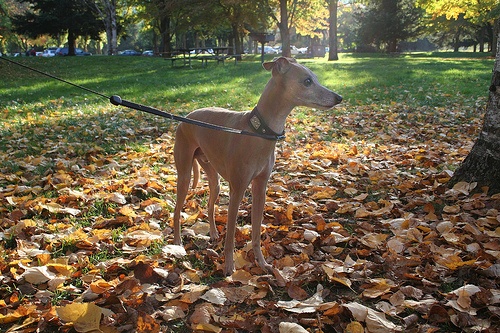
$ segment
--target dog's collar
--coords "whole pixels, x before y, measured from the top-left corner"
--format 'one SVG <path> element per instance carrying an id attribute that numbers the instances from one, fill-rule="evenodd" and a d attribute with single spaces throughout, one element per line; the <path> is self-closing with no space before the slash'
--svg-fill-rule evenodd
<path id="1" fill-rule="evenodd" d="M 257 107 L 256 107 L 251 111 L 250 115 L 249 122 L 250 127 L 257 133 L 267 136 L 273 137 L 276 140 L 281 140 L 285 138 L 285 132 L 284 130 L 281 134 L 277 133 L 271 129 L 269 127 L 258 111 Z"/>

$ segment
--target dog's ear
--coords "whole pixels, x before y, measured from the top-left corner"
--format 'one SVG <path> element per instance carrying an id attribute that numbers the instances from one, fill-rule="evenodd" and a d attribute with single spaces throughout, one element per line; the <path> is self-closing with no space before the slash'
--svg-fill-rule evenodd
<path id="1" fill-rule="evenodd" d="M 263 67 L 267 70 L 269 71 L 271 70 L 275 70 L 282 74 L 286 73 L 289 69 L 292 62 L 296 62 L 296 60 L 292 58 L 280 57 L 281 58 L 276 58 L 271 62 L 269 62 L 263 63 Z"/>

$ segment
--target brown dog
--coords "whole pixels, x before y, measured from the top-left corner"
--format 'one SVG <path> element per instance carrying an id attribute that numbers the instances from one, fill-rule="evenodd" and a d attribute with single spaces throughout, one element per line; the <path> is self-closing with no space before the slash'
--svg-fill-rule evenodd
<path id="1" fill-rule="evenodd" d="M 185 123 L 181 123 L 178 127 L 175 140 L 174 155 L 178 175 L 177 186 L 177 198 L 174 216 L 174 243 L 181 245 L 180 222 L 180 214 L 188 191 L 192 170 L 196 171 L 193 188 L 197 181 L 198 162 L 204 170 L 208 178 L 210 191 L 208 207 L 208 217 L 210 224 L 210 236 L 212 240 L 219 238 L 214 219 L 214 206 L 219 194 L 219 175 L 228 181 L 230 189 L 226 236 L 224 245 L 225 265 L 225 274 L 231 274 L 234 270 L 234 261 L 233 256 L 238 208 L 248 186 L 252 182 L 252 247 L 259 266 L 269 271 L 273 267 L 266 262 L 261 250 L 261 224 L 266 195 L 266 188 L 275 160 L 274 152 L 276 140 L 265 138 L 234 134 Z M 187 117 L 209 123 L 242 130 L 255 132 L 277 137 L 284 132 L 286 118 L 295 106 L 303 106 L 321 109 L 329 109 L 342 101 L 342 97 L 326 88 L 319 83 L 315 74 L 305 67 L 297 63 L 294 59 L 281 57 L 272 62 L 263 63 L 263 67 L 272 73 L 272 77 L 266 86 L 255 109 L 250 112 L 239 112 L 218 108 L 206 108 L 193 111 Z"/>

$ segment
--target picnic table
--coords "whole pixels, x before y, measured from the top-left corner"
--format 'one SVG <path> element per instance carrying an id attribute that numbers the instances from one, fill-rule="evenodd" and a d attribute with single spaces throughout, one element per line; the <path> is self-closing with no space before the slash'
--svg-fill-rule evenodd
<path id="1" fill-rule="evenodd" d="M 202 62 L 202 66 L 205 67 L 208 65 L 208 61 L 217 61 L 218 65 L 220 63 L 224 64 L 226 60 L 234 58 L 236 64 L 239 55 L 231 55 L 227 54 L 229 47 L 203 47 L 201 48 L 184 48 L 173 50 L 172 54 L 173 56 L 165 59 L 171 61 L 173 67 L 175 62 L 181 62 L 183 66 L 188 66 L 192 69 L 191 60 L 199 60 Z"/>

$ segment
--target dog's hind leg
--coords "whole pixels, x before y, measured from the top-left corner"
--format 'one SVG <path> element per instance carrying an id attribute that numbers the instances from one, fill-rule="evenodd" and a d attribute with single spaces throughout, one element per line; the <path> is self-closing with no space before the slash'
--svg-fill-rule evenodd
<path id="1" fill-rule="evenodd" d="M 178 132 L 176 138 L 174 152 L 174 158 L 177 171 L 177 182 L 176 203 L 174 213 L 174 244 L 179 245 L 182 243 L 181 236 L 181 228 L 180 217 L 182 209 L 183 208 L 185 199 L 188 193 L 193 165 L 195 152 L 190 147 L 183 144 L 183 141 Z"/>

